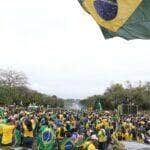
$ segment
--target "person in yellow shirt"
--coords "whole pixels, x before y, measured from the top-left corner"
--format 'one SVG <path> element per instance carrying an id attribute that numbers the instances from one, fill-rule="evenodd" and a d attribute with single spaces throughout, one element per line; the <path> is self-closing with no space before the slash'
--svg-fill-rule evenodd
<path id="1" fill-rule="evenodd" d="M 3 125 L 2 128 L 2 139 L 1 144 L 4 145 L 12 145 L 13 143 L 13 134 L 15 127 L 15 126 L 11 120 L 8 120 L 8 123 Z"/>
<path id="2" fill-rule="evenodd" d="M 130 140 L 130 136 L 128 132 L 126 130 L 126 133 L 124 135 L 125 141 L 129 141 Z"/>
<path id="3" fill-rule="evenodd" d="M 28 148 L 32 148 L 33 142 L 33 127 L 32 123 L 30 119 L 26 118 L 23 122 L 22 124 L 23 132 L 23 146 Z"/>
<path id="4" fill-rule="evenodd" d="M 82 150 L 96 150 L 96 148 L 94 144 L 91 140 L 87 140 L 89 141 L 84 142 L 82 146 Z"/>
<path id="5" fill-rule="evenodd" d="M 132 139 L 132 135 L 129 130 L 126 130 L 125 135 L 124 133 L 124 137 L 125 141 L 131 141 Z"/>
<path id="6" fill-rule="evenodd" d="M 96 148 L 94 144 L 92 143 L 91 142 L 87 148 L 87 150 L 96 150 Z"/>
<path id="7" fill-rule="evenodd" d="M 123 140 L 122 139 L 122 133 L 119 129 L 116 133 L 116 136 L 119 141 Z"/>
<path id="8" fill-rule="evenodd" d="M 62 127 L 58 127 L 56 131 L 56 135 L 58 140 L 62 140 L 63 139 L 64 131 Z"/>
<path id="9" fill-rule="evenodd" d="M 106 118 L 102 120 L 103 125 L 106 127 L 110 126 L 109 125 L 109 123 L 107 119 Z"/>
<path id="10" fill-rule="evenodd" d="M 104 128 L 101 128 L 98 133 L 98 138 L 99 146 L 99 150 L 105 150 L 106 146 L 107 139 L 106 132 Z"/>

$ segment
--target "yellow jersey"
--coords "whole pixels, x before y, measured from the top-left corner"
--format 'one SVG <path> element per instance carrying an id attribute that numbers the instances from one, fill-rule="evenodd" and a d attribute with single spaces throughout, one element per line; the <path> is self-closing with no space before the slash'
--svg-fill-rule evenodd
<path id="1" fill-rule="evenodd" d="M 103 142 L 107 141 L 107 137 L 104 129 L 101 129 L 98 133 L 98 140 L 99 142 Z"/>
<path id="2" fill-rule="evenodd" d="M 13 133 L 15 126 L 13 125 L 3 125 L 2 130 L 2 135 L 3 133 L 2 138 L 2 142 L 1 143 L 5 145 L 13 143 L 12 142 L 13 137 Z"/>
<path id="3" fill-rule="evenodd" d="M 23 132 L 24 137 L 33 137 L 33 131 L 29 131 L 26 125 L 24 124 L 26 123 L 23 123 L 23 127 L 24 133 Z"/>
<path id="4" fill-rule="evenodd" d="M 83 150 L 96 150 L 96 148 L 94 144 L 90 141 L 88 141 L 84 143 L 83 146 Z"/>

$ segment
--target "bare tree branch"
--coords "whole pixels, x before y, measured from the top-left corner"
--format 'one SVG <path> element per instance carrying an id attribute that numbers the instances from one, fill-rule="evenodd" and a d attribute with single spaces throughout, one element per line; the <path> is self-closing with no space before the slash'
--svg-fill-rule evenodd
<path id="1" fill-rule="evenodd" d="M 22 72 L 18 72 L 13 70 L 8 70 L 0 69 L 0 85 L 3 85 L 13 87 L 19 87 L 24 86 L 28 84 L 26 75 Z"/>

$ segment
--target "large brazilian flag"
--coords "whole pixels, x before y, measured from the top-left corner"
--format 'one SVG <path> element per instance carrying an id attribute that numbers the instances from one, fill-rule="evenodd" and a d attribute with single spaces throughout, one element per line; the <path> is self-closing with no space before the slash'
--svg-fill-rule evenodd
<path id="1" fill-rule="evenodd" d="M 105 38 L 110 38 L 118 36 L 124 38 L 128 40 L 135 39 L 149 39 L 150 37 L 150 0 L 79 0 L 79 1 L 81 5 L 84 9 L 87 12 L 91 15 L 100 27 L 102 31 Z"/>

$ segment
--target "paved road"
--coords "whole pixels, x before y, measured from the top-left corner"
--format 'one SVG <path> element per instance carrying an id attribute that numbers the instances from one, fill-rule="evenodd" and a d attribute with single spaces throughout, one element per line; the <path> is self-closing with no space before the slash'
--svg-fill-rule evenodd
<path id="1" fill-rule="evenodd" d="M 125 145 L 127 149 L 128 150 L 150 150 L 150 145 L 145 144 L 141 144 L 134 142 L 123 142 Z M 0 148 L 0 150 L 26 150 L 28 149 L 24 149 L 20 147 L 21 148 L 17 148 L 3 147 L 5 148 Z"/>
<path id="2" fill-rule="evenodd" d="M 127 149 L 128 150 L 150 150 L 150 145 L 137 143 L 135 142 L 123 142 L 125 145 Z"/>

